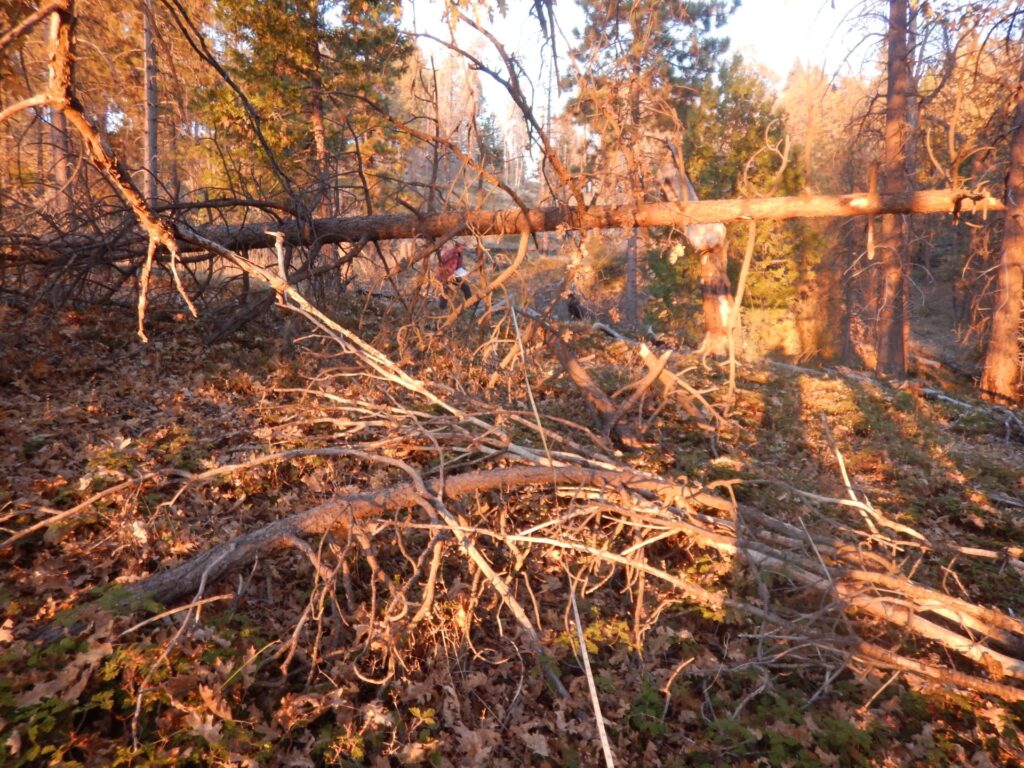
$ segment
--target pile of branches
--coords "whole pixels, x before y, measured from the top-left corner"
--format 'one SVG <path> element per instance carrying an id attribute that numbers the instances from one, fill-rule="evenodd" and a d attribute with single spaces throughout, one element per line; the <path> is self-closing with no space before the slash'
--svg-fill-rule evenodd
<path id="1" fill-rule="evenodd" d="M 395 675 L 417 627 L 432 616 L 440 574 L 469 571 L 473 577 L 466 604 L 467 621 L 513 622 L 516 637 L 538 661 L 548 657 L 537 581 L 563 573 L 568 593 L 625 583 L 634 603 L 633 631 L 640 639 L 668 606 L 681 603 L 716 621 L 740 615 L 765 639 L 760 665 L 791 664 L 796 656 L 819 670 L 823 691 L 841 670 L 854 663 L 919 676 L 939 684 L 1014 701 L 1024 701 L 1024 623 L 1008 613 L 980 606 L 916 582 L 910 575 L 928 561 L 941 565 L 953 556 L 999 561 L 1024 575 L 1019 553 L 932 544 L 925 535 L 880 513 L 847 482 L 848 498 L 828 498 L 784 485 L 779 509 L 770 511 L 735 502 L 732 483 L 705 487 L 631 467 L 626 439 L 641 438 L 645 422 L 623 417 L 657 381 L 665 394 L 680 397 L 701 427 L 712 436 L 721 415 L 673 369 L 671 350 L 659 357 L 637 344 L 647 369 L 620 404 L 602 391 L 571 352 L 565 331 L 536 315 L 528 331 L 540 343 L 533 351 L 559 362 L 592 410 L 595 430 L 580 426 L 573 436 L 533 408 L 534 419 L 449 387 L 441 381 L 423 382 L 307 302 L 294 287 L 278 282 L 282 306 L 313 325 L 321 341 L 338 352 L 345 372 L 288 392 L 313 424 L 332 427 L 310 444 L 197 473 L 150 476 L 107 489 L 72 509 L 50 515 L 0 542 L 0 548 L 87 511 L 95 502 L 132 484 L 184 483 L 180 491 L 258 466 L 320 456 L 351 472 L 385 478 L 373 487 L 350 488 L 315 506 L 222 541 L 180 563 L 129 585 L 117 599 L 123 607 L 187 605 L 189 613 L 206 601 L 215 584 L 280 550 L 298 550 L 312 567 L 314 588 L 290 639 L 280 650 L 284 670 L 299 656 L 312 669 L 341 645 L 353 641 L 348 627 L 360 625 L 365 680 L 382 681 Z M 916 648 L 943 648 L 947 662 L 898 651 L 912 637 Z M 500 324 L 510 330 L 511 359 L 528 351 L 518 324 Z M 377 393 L 355 399 L 349 381 L 377 379 Z M 555 666 L 540 663 L 553 691 L 567 694 Z M 511 319 L 520 314 L 509 297 Z M 369 582 L 353 577 L 368 571 Z"/>
<path id="2" fill-rule="evenodd" d="M 474 574 L 465 607 L 468 616 L 478 609 L 501 629 L 510 621 L 536 660 L 547 656 L 533 579 L 545 571 L 526 568 L 525 563 L 542 563 L 567 572 L 571 604 L 578 584 L 590 591 L 614 578 L 633 590 L 637 635 L 668 605 L 682 602 L 717 620 L 734 611 L 757 623 L 764 638 L 765 668 L 801 653 L 824 669 L 823 688 L 851 661 L 889 668 L 1014 702 L 1024 698 L 1024 624 L 1012 615 L 965 601 L 914 581 L 906 569 L 928 558 L 980 557 L 1022 569 L 1018 552 L 959 548 L 932 543 L 922 533 L 884 517 L 847 482 L 848 499 L 829 499 L 786 487 L 791 503 L 843 507 L 859 515 L 860 525 L 836 525 L 829 536 L 764 510 L 737 504 L 727 493 L 639 470 L 623 458 L 635 445 L 643 425 L 627 426 L 626 418 L 655 384 L 682 389 L 691 414 L 713 434 L 722 417 L 671 369 L 672 355 L 643 354 L 648 369 L 620 403 L 603 391 L 575 356 L 569 338 L 545 316 L 531 318 L 536 332 L 594 414 L 593 428 L 567 435 L 544 423 L 525 388 L 534 418 L 486 403 L 438 382 L 418 378 L 351 329 L 329 317 L 296 288 L 287 271 L 268 268 L 189 227 L 177 226 L 151 209 L 67 92 L 67 83 L 55 77 L 49 99 L 62 104 L 88 144 L 89 154 L 131 209 L 149 241 L 139 279 L 139 331 L 143 339 L 150 274 L 158 253 L 165 250 L 183 301 L 195 310 L 175 270 L 193 249 L 222 260 L 266 287 L 281 308 L 301 316 L 347 366 L 342 381 L 372 382 L 387 402 L 355 400 L 326 381 L 306 393 L 335 409 L 325 420 L 337 429 L 333 444 L 257 459 L 264 463 L 317 454 L 388 467 L 405 475 L 404 481 L 356 490 L 216 544 L 181 563 L 131 584 L 121 601 L 130 606 L 190 602 L 179 638 L 215 583 L 277 550 L 295 548 L 309 560 L 316 580 L 309 602 L 283 651 L 282 668 L 288 669 L 305 637 L 302 656 L 313 670 L 333 630 L 340 636 L 355 627 L 373 667 L 359 672 L 369 680 L 387 680 L 401 664 L 402 644 L 431 613 L 438 577 L 453 560 Z M 0 542 L 0 549 L 88 509 L 96 497 L 70 510 L 49 515 Z M 512 331 L 508 361 L 526 358 L 526 344 L 512 297 L 505 299 Z M 927 648 L 941 648 L 962 664 L 905 655 L 896 650 L 909 637 Z M 185 479 L 190 485 L 245 468 L 228 466 Z M 554 692 L 567 694 L 557 669 L 540 664 Z M 356 583 L 354 561 L 369 570 L 369 584 Z M 697 579 L 700 556 L 720 565 Z M 526 228 L 511 272 L 522 259 L 530 232 Z M 511 515 L 507 499 L 519 500 Z"/>

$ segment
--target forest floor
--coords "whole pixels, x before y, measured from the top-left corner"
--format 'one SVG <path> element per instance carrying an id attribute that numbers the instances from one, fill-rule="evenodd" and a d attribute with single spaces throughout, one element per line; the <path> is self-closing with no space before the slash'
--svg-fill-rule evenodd
<path id="1" fill-rule="evenodd" d="M 432 477 L 439 470 L 434 445 L 472 440 L 426 405 L 414 414 L 317 336 L 300 342 L 292 355 L 272 327 L 253 327 L 208 350 L 190 322 L 153 321 L 148 346 L 137 342 L 128 312 L 73 311 L 25 326 L 14 316 L 2 318 L 0 346 L 0 765 L 599 765 L 603 760 L 570 591 L 582 616 L 589 666 L 617 765 L 853 766 L 1024 765 L 1024 707 L 855 660 L 827 638 L 857 637 L 977 675 L 985 672 L 944 649 L 861 616 L 833 612 L 822 597 L 675 536 L 647 547 L 649 561 L 718 591 L 816 619 L 791 634 L 734 610 L 715 615 L 655 581 L 577 552 L 523 544 L 518 556 L 488 552 L 537 625 L 546 654 L 539 664 L 482 573 L 450 543 L 433 579 L 432 611 L 410 624 L 426 581 L 403 593 L 396 574 L 425 571 L 438 535 L 414 516 L 381 516 L 345 538 L 281 550 L 204 589 L 194 609 L 148 605 L 150 616 L 117 610 L 118 589 L 219 542 L 342 494 L 388 487 L 405 479 L 402 467 L 326 452 L 257 463 L 262 456 L 343 446 L 382 454 Z M 968 407 L 930 397 L 924 381 L 897 387 L 853 370 L 741 364 L 736 401 L 724 401 L 720 364 L 690 359 L 682 375 L 727 415 L 712 431 L 655 389 L 626 417 L 641 439 L 617 459 L 646 472 L 699 484 L 815 534 L 863 528 L 857 509 L 810 502 L 792 489 L 838 499 L 847 495 L 838 461 L 841 455 L 855 489 L 889 519 L 918 530 L 932 542 L 996 550 L 1024 546 L 1024 444 L 998 416 L 963 392 L 949 393 Z M 350 325 L 421 378 L 459 395 L 539 418 L 585 444 L 592 415 L 544 347 L 527 348 L 529 388 L 514 370 L 492 377 L 515 338 L 496 342 L 488 329 L 461 320 L 449 334 L 398 332 L 361 300 L 348 308 Z M 895 557 L 921 583 L 1011 614 L 1024 606 L 1024 576 L 1003 562 L 965 557 L 935 560 L 903 551 Z M 554 531 L 573 515 L 573 499 L 535 493 L 482 494 L 449 504 L 476 524 L 502 531 Z M 609 394 L 633 382 L 645 371 L 632 348 L 578 323 L 572 345 L 595 381 Z M 606 512 L 583 518 L 597 545 L 629 534 L 610 500 Z M 482 465 L 474 445 L 448 450 L 448 471 Z M 4 541 L 40 521 L 51 523 L 10 544 Z M 567 689 L 567 699 L 550 688 L 551 668 Z M 328 549 L 337 564 L 325 591 Z"/>

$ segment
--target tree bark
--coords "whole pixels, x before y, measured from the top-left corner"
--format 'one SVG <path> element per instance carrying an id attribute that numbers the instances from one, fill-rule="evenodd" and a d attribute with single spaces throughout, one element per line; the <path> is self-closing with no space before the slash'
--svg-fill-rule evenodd
<path id="1" fill-rule="evenodd" d="M 700 348 L 701 353 L 717 356 L 725 356 L 728 352 L 729 331 L 734 305 L 734 301 L 727 270 L 727 242 L 724 238 L 713 247 L 700 253 L 700 278 L 705 335 Z"/>
<path id="2" fill-rule="evenodd" d="M 519 234 L 524 230 L 536 233 L 561 230 L 616 229 L 634 227 L 685 227 L 693 224 L 773 219 L 858 217 L 886 213 L 915 213 L 924 214 L 1005 210 L 1003 203 L 994 197 L 944 189 L 889 195 L 855 194 L 719 200 L 580 208 L 571 206 L 522 209 L 448 211 L 425 216 L 391 214 L 314 220 L 312 229 L 322 243 L 373 241 L 422 237 L 493 236 Z M 266 233 L 268 229 L 284 232 L 288 245 L 309 245 L 313 233 L 291 221 L 196 228 L 199 234 L 231 250 L 244 251 L 259 248 L 274 248 L 274 237 Z M 181 251 L 197 250 L 198 246 L 183 243 Z"/>
<path id="3" fill-rule="evenodd" d="M 52 164 L 56 189 L 56 209 L 59 213 L 66 214 L 71 211 L 71 201 L 69 155 L 68 127 L 66 118 L 63 113 L 54 109 L 51 114 L 52 154 Z"/>
<path id="4" fill-rule="evenodd" d="M 1006 218 L 993 314 L 980 386 L 983 391 L 997 397 L 1013 400 L 1018 398 L 1021 375 L 1020 362 L 1020 326 L 1024 285 L 1024 70 L 1017 87 L 1009 171 L 1005 195 L 1008 214 Z"/>
<path id="5" fill-rule="evenodd" d="M 152 0 L 142 0 L 144 41 L 145 113 L 146 132 L 145 137 L 145 159 L 144 166 L 146 198 L 149 205 L 155 205 L 158 198 L 158 101 L 155 33 L 155 18 Z"/>
<path id="6" fill-rule="evenodd" d="M 638 283 L 638 242 L 637 229 L 632 228 L 627 239 L 622 304 L 624 326 L 631 331 L 635 331 L 639 322 Z"/>
<path id="7" fill-rule="evenodd" d="M 314 167 L 317 191 L 317 203 L 314 210 L 321 215 L 334 215 L 333 197 L 329 189 L 328 167 L 329 163 L 324 116 L 323 80 L 320 48 L 321 36 L 320 9 L 319 0 L 310 0 L 311 19 L 314 25 L 313 33 L 310 43 L 310 54 L 312 65 L 309 82 L 310 92 L 310 119 L 314 148 Z"/>
<path id="8" fill-rule="evenodd" d="M 344 529 L 366 518 L 413 507 L 423 498 L 415 484 L 408 483 L 379 490 L 338 497 L 315 507 L 278 520 L 266 526 L 219 544 L 177 566 L 161 571 L 128 586 L 128 603 L 141 599 L 151 599 L 163 604 L 169 604 L 196 593 L 201 583 L 212 584 L 225 574 L 251 563 L 259 555 L 291 546 L 294 537 Z M 626 471 L 563 467 L 518 466 L 476 471 L 447 477 L 442 487 L 437 479 L 426 479 L 423 486 L 430 495 L 446 498 L 458 498 L 474 493 L 493 491 L 507 492 L 526 486 L 547 486 L 560 484 L 591 485 L 612 490 L 621 486 L 656 492 L 668 488 L 668 484 Z M 700 493 L 689 497 L 698 503 L 722 503 L 708 494 Z"/>
<path id="9" fill-rule="evenodd" d="M 878 297 L 876 332 L 877 372 L 900 377 L 907 373 L 907 336 L 909 325 L 906 283 L 907 279 L 906 226 L 902 216 L 888 214 L 882 217 L 879 242 L 881 277 L 881 293 Z M 888 46 L 886 117 L 881 175 L 881 194 L 905 194 L 911 189 L 907 171 L 907 149 L 910 133 L 908 106 L 913 98 L 908 53 L 908 0 L 890 0 Z"/>

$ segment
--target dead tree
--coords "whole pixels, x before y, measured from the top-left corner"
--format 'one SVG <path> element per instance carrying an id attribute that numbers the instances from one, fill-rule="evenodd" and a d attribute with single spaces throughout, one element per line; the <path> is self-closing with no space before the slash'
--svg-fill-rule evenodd
<path id="1" fill-rule="evenodd" d="M 700 348 L 703 353 L 719 356 L 727 355 L 733 304 L 733 295 L 727 271 L 727 236 L 723 221 L 695 222 L 684 226 L 685 238 L 700 258 L 700 278 L 705 334 Z M 697 202 L 699 199 L 675 146 L 669 146 L 671 163 L 666 164 L 659 173 L 661 186 L 666 197 L 678 203 Z"/>
<path id="2" fill-rule="evenodd" d="M 1016 105 L 1014 113 L 1010 165 L 1005 194 L 1007 211 L 992 322 L 980 385 L 982 390 L 998 397 L 1013 400 L 1017 397 L 1021 377 L 1020 356 L 1020 327 L 1024 288 L 1024 70 L 1016 89 Z"/>
<path id="3" fill-rule="evenodd" d="M 877 370 L 881 373 L 901 377 L 906 375 L 909 320 L 907 297 L 908 266 L 905 218 L 892 214 L 882 216 L 879 243 L 881 276 L 877 310 L 876 333 Z M 908 118 L 908 107 L 914 96 L 908 53 L 908 0 L 890 0 L 888 39 L 887 89 L 883 158 L 881 169 L 881 190 L 883 194 L 906 194 L 910 188 L 910 179 L 907 172 L 907 148 L 911 130 Z"/>
<path id="4" fill-rule="evenodd" d="M 146 126 L 145 143 L 145 187 L 147 200 L 151 206 L 157 203 L 158 178 L 158 96 L 155 33 L 155 11 L 152 0 L 143 0 L 142 7 L 144 38 L 145 119 Z"/>

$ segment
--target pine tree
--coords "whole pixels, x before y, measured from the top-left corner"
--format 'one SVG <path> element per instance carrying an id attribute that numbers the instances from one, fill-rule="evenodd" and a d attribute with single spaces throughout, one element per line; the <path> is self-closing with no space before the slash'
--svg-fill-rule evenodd
<path id="1" fill-rule="evenodd" d="M 698 2 L 643 0 L 627 4 L 608 0 L 588 0 L 582 3 L 585 17 L 582 41 L 574 53 L 582 69 L 575 83 L 577 91 L 568 109 L 596 135 L 599 149 L 593 160 L 612 176 L 606 183 L 605 197 L 642 201 L 658 194 L 650 142 L 654 136 L 678 125 L 697 93 L 710 78 L 719 56 L 726 50 L 727 40 L 712 35 L 736 6 L 735 0 L 705 0 Z M 625 324 L 634 328 L 638 322 L 636 235 L 629 235 L 623 302 Z"/>
<path id="2" fill-rule="evenodd" d="M 336 213 L 346 207 L 338 175 L 354 169 L 342 160 L 352 131 L 367 133 L 371 122 L 355 97 L 361 92 L 376 96 L 386 94 L 407 59 L 409 46 L 398 26 L 398 0 L 374 0 L 359 3 L 340 0 L 220 0 L 216 6 L 221 45 L 229 68 L 262 118 L 262 130 L 286 173 L 305 191 L 304 201 L 309 210 Z M 237 102 L 226 88 L 219 87 L 207 95 L 206 118 L 233 139 L 245 139 L 250 129 Z M 266 184 L 272 174 L 259 160 L 253 169 L 255 182 Z"/>

